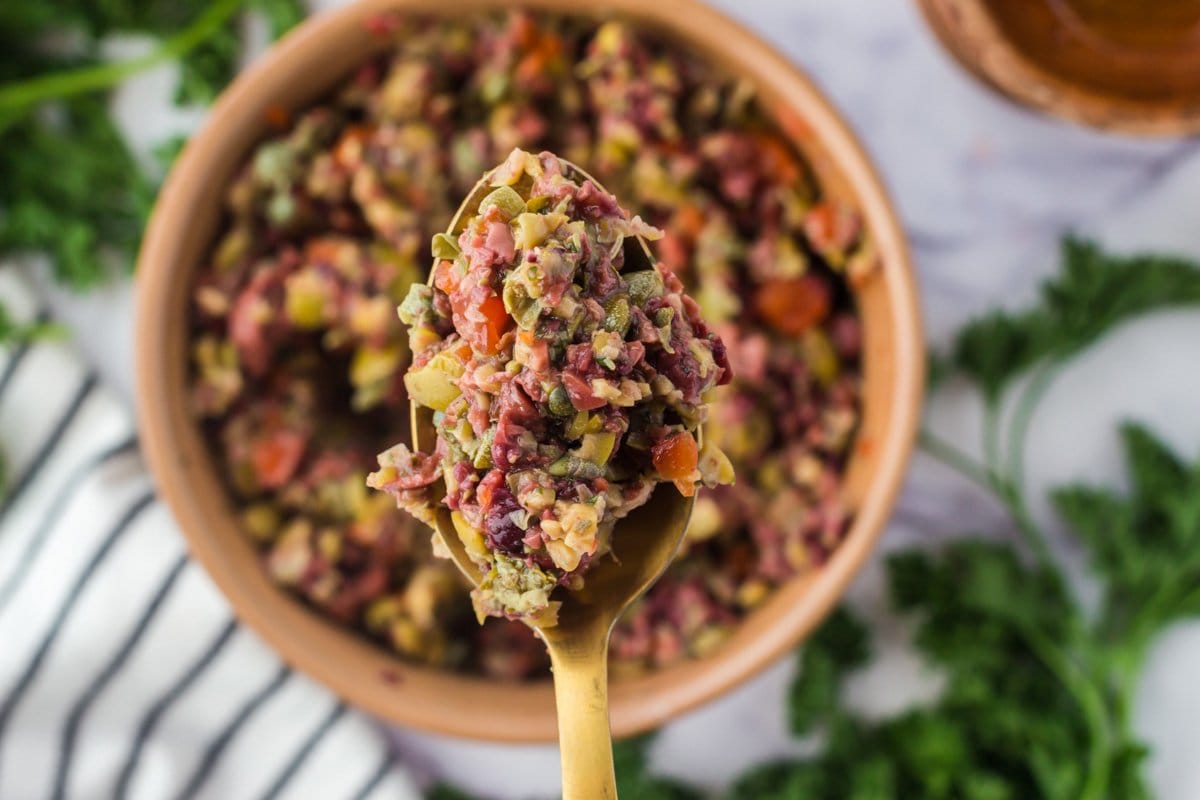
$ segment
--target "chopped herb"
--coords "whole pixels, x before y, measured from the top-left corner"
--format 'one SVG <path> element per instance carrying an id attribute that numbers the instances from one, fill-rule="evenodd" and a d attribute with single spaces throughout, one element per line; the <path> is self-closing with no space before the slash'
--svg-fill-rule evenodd
<path id="1" fill-rule="evenodd" d="M 703 795 L 673 780 L 653 776 L 649 771 L 645 752 L 653 738 L 648 736 L 642 736 L 614 743 L 614 765 L 616 769 L 618 796 L 623 800 L 698 800 Z"/>
<path id="2" fill-rule="evenodd" d="M 149 0 L 145 2 L 93 2 L 89 0 L 3 0 L 0 9 L 0 153 L 0 261 L 19 254 L 38 253 L 48 256 L 55 279 L 77 290 L 95 286 L 119 269 L 128 269 L 154 196 L 154 180 L 140 168 L 108 112 L 108 91 L 133 74 L 165 61 L 187 57 L 224 29 L 246 0 Z M 109 35 L 130 33 L 154 35 L 161 43 L 147 54 L 126 61 L 108 62 L 101 59 L 102 40 Z M 0 344 L 25 341 L 57 332 L 55 325 L 18 324 L 0 304 Z M 292 0 L 255 0 L 277 33 L 297 18 L 301 8 Z M 57 34 L 71 45 L 52 49 L 46 43 Z"/>
<path id="3" fill-rule="evenodd" d="M 210 99 L 232 75 L 240 50 L 236 13 L 249 9 L 265 15 L 272 34 L 278 36 L 304 16 L 300 0 L 190 0 L 99 3 L 77 0 L 49 3 L 38 0 L 4 0 L 0 10 L 0 138 L 0 259 L 31 252 L 49 255 L 54 276 L 66 286 L 86 290 L 131 265 L 155 191 L 156 178 L 141 170 L 108 113 L 108 92 L 127 78 L 157 64 L 177 58 L 183 61 L 182 93 L 190 99 Z M 161 43 L 146 55 L 111 63 L 100 58 L 103 38 L 118 34 L 142 34 L 157 38 Z M 66 49 L 45 47 L 45 41 L 65 32 L 72 45 Z"/>
<path id="4" fill-rule="evenodd" d="M 465 793 L 459 790 L 444 784 L 438 784 L 429 790 L 425 796 L 427 800 L 473 800 L 473 796 Z"/>
<path id="5" fill-rule="evenodd" d="M 1059 274 L 1042 285 L 1039 302 L 1032 308 L 1018 312 L 996 310 L 968 324 L 956 337 L 952 354 L 952 367 L 979 384 L 986 397 L 993 401 L 1016 379 L 1040 361 L 1066 359 L 1095 342 L 1118 324 L 1146 311 L 1200 303 L 1200 272 L 1192 262 L 1179 258 L 1155 255 L 1113 256 L 1102 251 L 1096 244 L 1069 237 L 1062 245 L 1063 268 Z"/>
<path id="6" fill-rule="evenodd" d="M 836 710 L 841 679 L 848 672 L 864 664 L 870 657 L 869 633 L 863 624 L 844 609 L 837 609 L 822 628 L 809 640 L 800 657 L 800 669 L 803 679 L 794 682 L 790 691 L 788 707 L 790 724 L 793 732 L 798 735 L 806 735 L 815 725 L 828 719 Z"/>
<path id="7" fill-rule="evenodd" d="M 136 246 L 153 189 L 143 177 L 110 118 L 103 98 L 90 95 L 72 99 L 10 125 L 0 136 L 0 171 L 5 177 L 0 186 L 0 258 L 24 251 L 49 254 L 56 278 L 73 288 L 87 288 L 102 282 L 119 263 L 129 263 L 129 255 Z"/>

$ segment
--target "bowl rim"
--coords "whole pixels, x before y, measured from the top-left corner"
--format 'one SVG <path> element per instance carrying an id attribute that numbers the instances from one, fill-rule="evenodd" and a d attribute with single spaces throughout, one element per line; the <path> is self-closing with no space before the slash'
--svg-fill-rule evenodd
<path id="1" fill-rule="evenodd" d="M 271 646 L 291 666 L 318 680 L 347 702 L 393 722 L 441 734 L 503 742 L 552 742 L 557 738 L 550 681 L 503 687 L 511 697 L 509 724 L 480 725 L 485 716 L 496 711 L 480 705 L 495 694 L 496 682 L 411 665 L 387 655 L 404 680 L 388 680 L 391 691 L 342 669 L 272 624 L 272 610 L 258 605 L 217 541 L 204 527 L 189 483 L 199 466 L 179 451 L 178 421 L 161 383 L 165 367 L 184 354 L 171 352 L 164 331 L 175 323 L 167 306 L 179 256 L 174 227 L 188 219 L 197 194 L 220 153 L 216 131 L 245 114 L 243 103 L 278 71 L 301 62 L 310 43 L 381 12 L 464 10 L 513 7 L 502 0 L 362 0 L 309 18 L 241 73 L 216 101 L 203 128 L 189 142 L 168 177 L 154 207 L 138 260 L 136 295 L 136 394 L 141 442 L 153 475 L 192 552 L 231 604 L 237 617 Z M 788 607 L 746 647 L 722 647 L 713 655 L 613 683 L 610 708 L 614 736 L 625 736 L 649 730 L 712 699 L 762 671 L 804 638 L 830 611 L 877 543 L 901 486 L 916 437 L 924 387 L 924 345 L 915 276 L 905 237 L 883 182 L 860 143 L 828 99 L 796 65 L 743 26 L 697 0 L 606 0 L 603 11 L 656 27 L 710 58 L 716 53 L 712 39 L 716 30 L 725 53 L 734 53 L 759 84 L 771 74 L 773 92 L 800 116 L 793 122 L 822 149 L 854 194 L 884 266 L 872 279 L 884 280 L 891 311 L 893 393 L 889 399 L 892 424 L 870 443 L 877 465 L 846 536 L 821 569 L 781 585 L 776 591 L 803 594 L 804 602 Z M 569 0 L 523 0 L 514 7 L 588 15 Z M 452 690 L 461 697 L 453 707 L 413 701 L 418 695 Z M 279 601 L 317 615 L 293 596 L 276 587 Z M 383 648 L 347 645 L 359 653 Z"/>
<path id="2" fill-rule="evenodd" d="M 1178 137 L 1200 133 L 1200 98 L 1192 104 L 1142 102 L 1087 86 L 1040 66 L 1007 37 L 982 0 L 915 0 L 929 29 L 955 61 L 987 87 L 1017 105 L 1044 115 L 1064 119 L 1075 124 L 1103 131 L 1143 137 Z"/>

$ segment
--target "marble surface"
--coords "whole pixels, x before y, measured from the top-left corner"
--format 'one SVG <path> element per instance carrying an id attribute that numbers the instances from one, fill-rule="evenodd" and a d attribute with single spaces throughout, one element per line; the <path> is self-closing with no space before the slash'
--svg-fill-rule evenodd
<path id="1" fill-rule="evenodd" d="M 1018 306 L 1032 297 L 1039 279 L 1055 269 L 1058 238 L 1068 230 L 1095 236 L 1112 247 L 1170 250 L 1200 257 L 1200 141 L 1139 141 L 1109 137 L 1031 115 L 992 96 L 943 54 L 908 0 L 715 0 L 803 66 L 846 114 L 882 169 L 902 216 L 915 252 L 929 338 L 940 343 L 971 314 L 998 304 Z M 1200 314 L 1178 313 L 1132 323 L 1080 360 L 1054 388 L 1032 427 L 1029 474 L 1033 488 L 1073 479 L 1121 481 L 1113 424 L 1128 415 L 1150 422 L 1191 456 L 1200 450 L 1200 420 L 1192 393 L 1200 388 L 1193 343 L 1200 339 Z M 793 666 L 788 658 L 737 690 L 666 727 L 655 746 L 654 761 L 663 772 L 717 788 L 750 763 L 797 750 L 786 736 L 781 699 Z M 1200 625 L 1180 625 L 1157 644 L 1140 688 L 1135 722 L 1155 750 L 1148 769 L 1161 800 L 1192 800 L 1200 791 Z M 418 773 L 451 777 L 462 786 L 499 799 L 551 795 L 557 786 L 557 754 L 553 747 L 499 747 L 396 730 L 395 742 Z M 917 456 L 880 553 L 916 541 L 932 542 L 969 529 L 1010 531 L 1006 518 L 992 501 L 925 456 Z M 851 600 L 881 620 L 882 659 L 850 687 L 854 703 L 869 713 L 885 714 L 937 691 L 936 680 L 905 647 L 905 628 L 884 616 L 878 555 L 853 585 Z M 46 290 L 90 358 L 127 398 L 131 393 L 132 304 L 127 283 L 81 299 Z M 132 139 L 139 147 L 195 125 L 200 114 L 166 109 L 174 75 L 163 69 L 127 85 L 116 103 Z M 931 401 L 927 419 L 934 430 L 969 447 L 979 426 L 976 399 L 952 391 Z M 1034 515 L 1048 520 L 1049 510 L 1038 502 Z M 131 52 L 144 45 L 127 41 L 116 46 Z"/>

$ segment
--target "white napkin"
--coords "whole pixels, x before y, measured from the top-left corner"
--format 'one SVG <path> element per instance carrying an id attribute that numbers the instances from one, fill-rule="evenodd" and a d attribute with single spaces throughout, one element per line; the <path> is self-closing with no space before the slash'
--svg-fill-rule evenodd
<path id="1" fill-rule="evenodd" d="M 6 464 L 7 490 L 0 501 L 0 799 L 15 800 L 50 798 L 321 798 L 419 798 L 411 781 L 397 768 L 382 729 L 310 680 L 290 670 L 248 630 L 240 626 L 204 571 L 190 560 L 168 509 L 157 500 L 138 448 L 131 416 L 83 365 L 65 341 L 0 349 L 0 448 Z M 12 267 L 0 269 L 0 300 L 19 319 L 33 318 L 37 304 Z"/>

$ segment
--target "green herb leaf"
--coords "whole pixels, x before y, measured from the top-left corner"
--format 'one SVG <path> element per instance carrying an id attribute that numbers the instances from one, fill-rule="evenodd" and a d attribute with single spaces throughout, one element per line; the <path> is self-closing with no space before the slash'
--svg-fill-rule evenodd
<path id="1" fill-rule="evenodd" d="M 266 19 L 272 39 L 281 37 L 305 19 L 307 15 L 307 9 L 303 0 L 251 0 L 255 9 L 261 12 Z"/>
<path id="2" fill-rule="evenodd" d="M 651 775 L 648 770 L 646 753 L 653 736 L 642 736 L 615 742 L 613 748 L 614 764 L 616 772 L 618 796 L 623 800 L 699 800 L 701 794 L 683 785 L 671 780 Z"/>
<path id="3" fill-rule="evenodd" d="M 1078 485 L 1058 489 L 1052 496 L 1056 508 L 1075 534 L 1086 544 L 1096 573 L 1104 580 L 1106 603 L 1106 630 L 1116 638 L 1133 637 L 1138 644 L 1178 618 L 1200 614 L 1200 463 L 1185 464 L 1159 439 L 1141 425 L 1127 424 L 1120 429 L 1132 491 L 1127 497 L 1110 490 Z"/>
<path id="4" fill-rule="evenodd" d="M 1124 321 L 1151 310 L 1200 303 L 1200 269 L 1193 262 L 1173 257 L 1150 255 L 1120 257 L 1107 254 L 1095 244 L 1068 237 L 1062 247 L 1063 270 L 1042 285 L 1038 303 L 1022 312 L 994 311 L 966 325 L 955 339 L 951 360 L 956 370 L 977 382 L 990 402 L 995 402 L 1012 381 L 1041 360 L 1064 360 L 1092 343 Z"/>
<path id="5" fill-rule="evenodd" d="M 239 20 L 233 19 L 182 60 L 181 80 L 176 99 L 180 103 L 206 104 L 211 102 L 235 76 L 244 47 Z M 250 10 L 260 13 L 265 18 L 271 38 L 277 39 L 305 18 L 306 10 L 301 0 L 246 0 L 246 5 Z"/>
<path id="6" fill-rule="evenodd" d="M 473 796 L 455 788 L 444 784 L 438 784 L 431 788 L 426 794 L 426 800 L 476 800 Z"/>
<path id="7" fill-rule="evenodd" d="M 800 656 L 799 673 L 790 690 L 788 706 L 791 729 L 796 735 L 805 735 L 835 712 L 838 706 L 841 684 L 847 674 L 867 662 L 870 657 L 869 634 L 864 625 L 844 607 L 834 611 L 818 631 L 805 645 Z"/>
<path id="8" fill-rule="evenodd" d="M 175 101 L 180 104 L 196 104 L 205 105 L 211 103 L 236 74 L 240 55 L 243 49 L 243 42 L 239 27 L 240 20 L 235 18 L 227 23 L 204 43 L 187 54 L 181 61 L 180 82 L 176 92 Z"/>
<path id="9" fill-rule="evenodd" d="M 741 798 L 760 800 L 822 800 L 832 797 L 828 779 L 821 764 L 797 761 L 783 761 L 766 764 L 751 769 L 737 780 L 727 795 L 730 800 Z"/>
<path id="10" fill-rule="evenodd" d="M 35 0 L 7 0 L 0 9 L 0 103 L 0 228 L 0 258 L 19 252 L 46 252 L 51 258 L 56 277 L 70 287 L 87 288 L 129 265 L 153 197 L 155 181 L 141 171 L 108 114 L 105 91 L 130 75 L 169 57 L 184 57 L 182 91 L 192 99 L 209 99 L 232 77 L 240 50 L 236 21 L 229 18 L 243 3 L 251 3 L 266 16 L 273 35 L 278 35 L 304 16 L 300 0 L 140 0 L 136 2 L 99 3 L 71 0 L 50 4 Z M 164 43 L 147 56 L 125 62 L 99 63 L 99 37 L 130 32 L 160 36 Z M 84 36 L 65 55 L 43 48 L 44 40 L 65 29 Z"/>
<path id="11" fill-rule="evenodd" d="M 16 252 L 45 252 L 51 255 L 55 276 L 70 287 L 83 288 L 100 283 L 136 246 L 153 190 L 139 171 L 100 98 L 81 97 L 48 110 L 46 115 L 28 118 L 9 127 L 0 138 L 0 173 L 6 175 L 0 186 L 0 256 Z"/>

